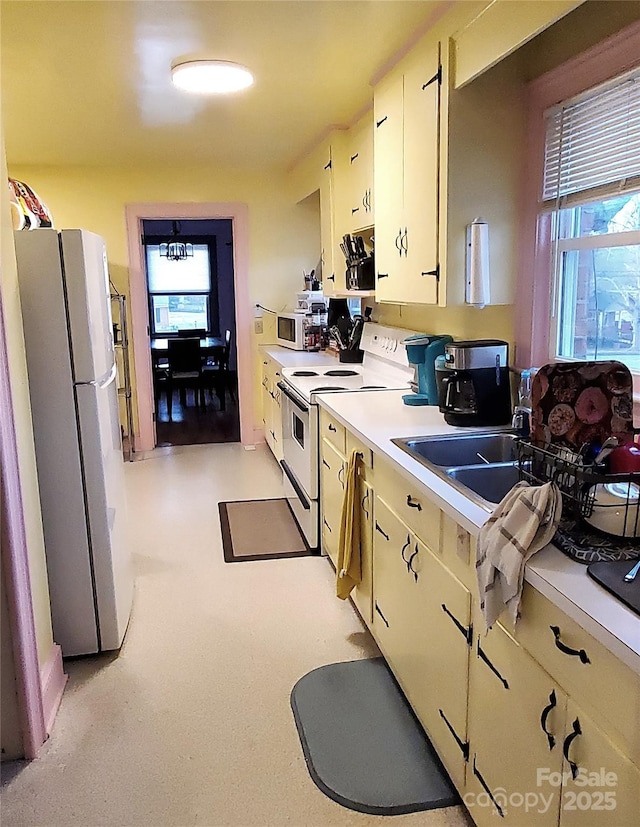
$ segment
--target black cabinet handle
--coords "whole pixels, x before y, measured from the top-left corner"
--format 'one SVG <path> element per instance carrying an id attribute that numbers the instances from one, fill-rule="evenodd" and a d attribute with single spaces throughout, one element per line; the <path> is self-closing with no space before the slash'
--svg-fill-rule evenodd
<path id="1" fill-rule="evenodd" d="M 367 489 L 361 501 L 361 507 L 364 512 L 367 519 L 369 519 L 369 512 L 365 505 L 365 504 L 368 500 L 369 496 L 369 490 Z"/>
<path id="2" fill-rule="evenodd" d="M 323 465 L 329 469 L 330 471 L 331 469 L 331 467 L 323 457 L 322 461 Z"/>
<path id="3" fill-rule="evenodd" d="M 331 160 L 324 166 L 324 170 L 328 170 L 332 168 L 332 164 Z"/>
<path id="4" fill-rule="evenodd" d="M 359 207 L 355 207 L 357 208 L 352 208 L 351 211 L 352 215 L 353 215 L 359 211 Z"/>
<path id="5" fill-rule="evenodd" d="M 469 743 L 462 741 L 451 724 L 446 717 L 442 709 L 439 709 L 438 711 L 445 724 L 456 742 L 462 753 L 466 761 L 468 761 L 469 755 Z"/>
<path id="6" fill-rule="evenodd" d="M 439 281 L 440 276 L 439 269 L 439 265 L 437 265 L 435 269 L 428 271 L 422 271 L 421 274 L 423 276 L 435 276 L 437 281 Z"/>
<path id="7" fill-rule="evenodd" d="M 333 424 L 329 423 L 328 425 L 328 429 L 329 431 L 336 432 L 337 430 Z"/>
<path id="8" fill-rule="evenodd" d="M 390 277 L 388 273 L 378 273 L 378 279 L 386 278 Z"/>
<path id="9" fill-rule="evenodd" d="M 350 157 L 350 161 L 351 165 L 359 156 L 359 153 L 356 153 Z"/>
<path id="10" fill-rule="evenodd" d="M 572 726 L 572 731 L 565 739 L 563 745 L 563 754 L 570 766 L 573 780 L 577 777 L 579 770 L 578 765 L 569 758 L 569 749 L 575 738 L 582 734 L 579 719 L 576 718 Z"/>
<path id="11" fill-rule="evenodd" d="M 409 571 L 409 559 L 406 558 L 404 553 L 407 548 L 409 547 L 411 540 L 411 538 L 409 534 L 407 536 L 407 540 L 403 546 L 401 550 L 401 554 L 403 562 L 407 565 L 407 571 Z"/>
<path id="12" fill-rule="evenodd" d="M 549 704 L 543 709 L 540 720 L 541 727 L 548 740 L 550 751 L 555 747 L 555 737 L 547 730 L 547 720 L 550 713 L 557 705 L 555 690 L 552 691 L 549 697 Z"/>
<path id="13" fill-rule="evenodd" d="M 342 463 L 338 471 L 337 478 L 342 487 L 344 487 L 344 479 L 345 467 Z"/>
<path id="14" fill-rule="evenodd" d="M 480 773 L 477 769 L 476 764 L 476 759 L 474 754 L 473 765 L 473 773 L 478 779 L 481 785 L 493 803 L 500 817 L 504 818 L 504 813 L 491 791 L 484 779 Z"/>
<path id="15" fill-rule="evenodd" d="M 390 538 L 388 534 L 386 534 L 379 524 L 376 519 L 375 526 L 376 530 L 383 535 L 384 538 L 389 542 Z"/>
<path id="16" fill-rule="evenodd" d="M 509 685 L 506 679 L 502 677 L 500 673 L 490 660 L 482 648 L 478 639 L 477 644 L 477 654 L 485 663 L 497 677 L 503 685 L 505 689 L 509 690 Z"/>
<path id="17" fill-rule="evenodd" d="M 335 274 L 331 274 L 333 275 L 327 276 L 327 280 L 335 281 Z"/>
<path id="18" fill-rule="evenodd" d="M 440 84 L 442 81 L 442 66 L 440 65 L 436 74 L 422 85 L 422 90 L 424 90 L 430 85 L 437 81 Z"/>
<path id="19" fill-rule="evenodd" d="M 447 607 L 445 603 L 441 603 L 441 608 L 463 635 L 469 646 L 471 646 L 473 633 L 473 626 L 471 623 L 468 628 L 462 624 Z"/>
<path id="20" fill-rule="evenodd" d="M 403 251 L 406 259 L 408 252 L 408 232 L 406 226 L 403 234 L 402 232 L 400 244 L 401 248 L 401 252 Z"/>
<path id="21" fill-rule="evenodd" d="M 418 573 L 413 569 L 412 562 L 414 558 L 418 555 L 419 551 L 417 543 L 416 544 L 415 549 L 408 562 L 408 568 L 411 573 L 413 573 L 415 581 L 416 583 L 418 580 Z"/>
<path id="22" fill-rule="evenodd" d="M 386 626 L 389 628 L 389 624 L 382 612 L 376 600 L 375 602 L 375 610 L 379 615 L 382 619 Z"/>
<path id="23" fill-rule="evenodd" d="M 420 511 L 422 510 L 422 505 L 418 502 L 414 502 L 412 499 L 411 494 L 407 495 L 407 506 L 408 506 L 412 508 L 417 508 L 419 512 Z"/>
<path id="24" fill-rule="evenodd" d="M 388 116 L 384 116 L 383 118 L 376 122 L 376 127 L 378 128 L 387 120 Z"/>
<path id="25" fill-rule="evenodd" d="M 399 253 L 399 255 L 402 255 L 401 242 L 402 231 L 401 232 L 401 228 L 395 240 L 395 246 Z"/>
<path id="26" fill-rule="evenodd" d="M 556 647 L 564 653 L 571 656 L 579 657 L 580 661 L 585 665 L 590 663 L 589 657 L 584 649 L 576 650 L 565 645 L 560 639 L 561 632 L 559 626 L 549 626 L 554 635 L 555 643 Z"/>
<path id="27" fill-rule="evenodd" d="M 329 531 L 331 534 L 332 532 L 332 531 L 331 527 L 326 520 L 327 519 L 323 517 L 323 523 Z"/>

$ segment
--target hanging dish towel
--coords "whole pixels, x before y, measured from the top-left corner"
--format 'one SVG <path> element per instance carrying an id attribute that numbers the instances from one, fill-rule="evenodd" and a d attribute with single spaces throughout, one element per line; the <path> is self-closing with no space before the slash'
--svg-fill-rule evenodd
<path id="1" fill-rule="evenodd" d="M 343 600 L 347 599 L 353 588 L 361 582 L 360 520 L 360 511 L 358 478 L 361 460 L 361 454 L 355 449 L 350 457 L 347 469 L 339 538 L 336 590 L 337 596 Z"/>
<path id="2" fill-rule="evenodd" d="M 554 483 L 532 486 L 525 482 L 520 482 L 506 495 L 480 530 L 477 545 L 476 568 L 480 598 L 480 604 L 487 629 L 491 627 L 505 609 L 514 625 L 517 619 L 523 585 L 525 565 L 528 559 L 552 540 L 561 516 L 562 502 L 560 491 Z"/>

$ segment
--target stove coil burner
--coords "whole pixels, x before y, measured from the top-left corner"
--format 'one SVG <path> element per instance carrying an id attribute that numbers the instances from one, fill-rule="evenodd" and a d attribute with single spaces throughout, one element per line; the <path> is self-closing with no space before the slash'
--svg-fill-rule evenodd
<path id="1" fill-rule="evenodd" d="M 344 377 L 351 376 L 355 376 L 359 375 L 357 371 L 346 369 L 336 369 L 325 372 L 324 376 Z"/>
<path id="2" fill-rule="evenodd" d="M 299 370 L 292 373 L 293 376 L 300 377 L 311 377 L 320 375 L 316 371 L 306 370 Z"/>
<path id="3" fill-rule="evenodd" d="M 333 386 L 324 386 L 318 387 L 313 389 L 312 393 L 317 393 L 327 391 L 338 391 L 347 390 L 347 388 L 331 385 Z"/>

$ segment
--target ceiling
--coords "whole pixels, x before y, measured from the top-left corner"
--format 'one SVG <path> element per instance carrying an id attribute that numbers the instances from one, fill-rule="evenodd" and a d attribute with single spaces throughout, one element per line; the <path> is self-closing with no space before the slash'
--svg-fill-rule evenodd
<path id="1" fill-rule="evenodd" d="M 371 79 L 393 61 L 405 44 L 426 29 L 432 16 L 450 4 L 431 0 L 234 0 L 223 2 L 204 0 L 128 0 L 124 1 L 1 0 L 1 92 L 8 164 L 134 166 L 163 163 L 222 164 L 233 167 L 288 167 L 318 140 L 329 125 L 349 125 L 372 101 Z M 171 87 L 170 62 L 185 55 L 232 60 L 249 66 L 256 79 L 255 86 L 235 96 L 212 98 L 192 96 Z"/>

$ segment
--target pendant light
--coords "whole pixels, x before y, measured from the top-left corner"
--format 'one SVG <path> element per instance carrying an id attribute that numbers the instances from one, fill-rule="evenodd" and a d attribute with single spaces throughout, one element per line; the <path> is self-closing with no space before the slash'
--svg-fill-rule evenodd
<path id="1" fill-rule="evenodd" d="M 181 261 L 193 256 L 193 244 L 178 240 L 180 235 L 180 227 L 179 222 L 173 220 L 172 239 L 159 245 L 159 255 L 172 261 Z"/>

